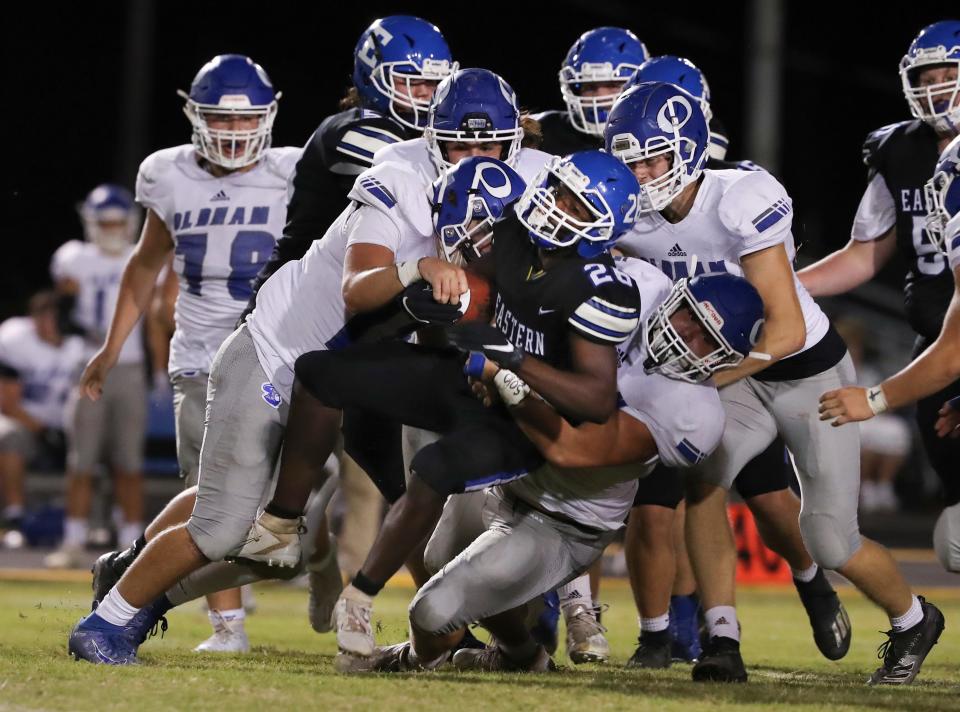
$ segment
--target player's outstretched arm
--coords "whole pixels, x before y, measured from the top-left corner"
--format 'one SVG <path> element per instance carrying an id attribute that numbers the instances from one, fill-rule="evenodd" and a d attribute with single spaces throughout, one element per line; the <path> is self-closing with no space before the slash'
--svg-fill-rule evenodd
<path id="1" fill-rule="evenodd" d="M 896 249 L 895 226 L 875 240 L 867 241 L 850 240 L 847 245 L 815 263 L 801 270 L 797 274 L 802 284 L 813 297 L 827 297 L 845 293 L 871 280 L 892 257 Z"/>
<path id="2" fill-rule="evenodd" d="M 123 344 L 141 316 L 149 307 L 157 277 L 173 248 L 173 241 L 165 224 L 152 209 L 148 209 L 140 239 L 123 270 L 116 308 L 104 344 L 87 365 L 80 379 L 81 393 L 96 401 L 99 397 L 107 374 L 116 362 Z"/>
<path id="3" fill-rule="evenodd" d="M 960 377 L 960 286 L 955 286 L 954 294 L 947 311 L 941 331 L 936 341 L 904 369 L 872 388 L 849 387 L 827 392 L 820 399 L 820 420 L 831 420 L 831 425 L 838 426 L 846 423 L 866 420 L 888 408 L 896 409 L 939 391 Z M 955 273 L 955 281 L 960 279 L 960 266 Z M 878 387 L 881 393 L 874 392 Z"/>
<path id="4" fill-rule="evenodd" d="M 741 257 L 741 264 L 745 277 L 758 291 L 763 301 L 765 321 L 760 339 L 754 348 L 754 352 L 768 355 L 769 359 L 746 357 L 737 368 L 718 372 L 713 376 L 718 387 L 731 383 L 758 372 L 802 348 L 806 335 L 805 322 L 794 283 L 792 269 L 783 244 L 778 244 Z"/>

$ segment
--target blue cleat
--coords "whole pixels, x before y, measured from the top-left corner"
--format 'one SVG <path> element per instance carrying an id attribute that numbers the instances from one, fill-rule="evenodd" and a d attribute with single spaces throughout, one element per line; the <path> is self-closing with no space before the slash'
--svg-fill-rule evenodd
<path id="1" fill-rule="evenodd" d="M 671 647 L 671 656 L 673 660 L 688 662 L 695 662 L 700 658 L 702 651 L 699 630 L 698 612 L 700 607 L 698 597 L 694 594 L 685 596 L 671 596 L 669 612 L 669 628 L 672 642 Z"/>
<path id="2" fill-rule="evenodd" d="M 135 647 L 139 647 L 147 638 L 156 635 L 159 631 L 161 638 L 168 628 L 168 624 L 164 614 L 173 607 L 164 594 L 162 595 L 151 604 L 139 610 L 137 614 L 132 618 L 125 628 L 127 635 Z"/>
<path id="3" fill-rule="evenodd" d="M 530 631 L 531 635 L 537 643 L 543 645 L 547 652 L 552 655 L 556 651 L 558 644 L 558 628 L 560 613 L 559 594 L 555 591 L 551 591 L 540 596 L 543 607 Z"/>
<path id="4" fill-rule="evenodd" d="M 85 660 L 94 664 L 121 665 L 137 664 L 137 645 L 131 637 L 128 626 L 118 626 L 105 621 L 94 612 L 85 617 L 75 626 L 70 635 L 68 645 L 68 653 L 77 660 Z"/>

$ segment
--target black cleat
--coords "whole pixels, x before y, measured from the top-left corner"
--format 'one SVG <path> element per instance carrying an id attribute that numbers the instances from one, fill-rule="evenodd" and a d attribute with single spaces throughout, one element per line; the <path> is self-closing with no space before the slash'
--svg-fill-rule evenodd
<path id="1" fill-rule="evenodd" d="M 747 682 L 747 675 L 741 655 L 739 642 L 726 637 L 714 636 L 709 639 L 704 646 L 701 657 L 692 669 L 692 680 L 700 682 L 706 681 L 721 682 Z"/>
<path id="2" fill-rule="evenodd" d="M 822 569 L 818 569 L 816 576 L 809 582 L 800 582 L 794 578 L 794 583 L 809 619 L 813 634 L 815 644 L 823 656 L 830 660 L 838 660 L 844 657 L 849 649 L 852 636 L 852 629 L 848 615 L 832 586 L 828 581 Z"/>
<path id="3" fill-rule="evenodd" d="M 454 654 L 461 649 L 484 649 L 488 646 L 478 639 L 472 632 L 470 628 L 466 628 L 464 635 L 456 646 L 452 649 L 451 653 Z"/>
<path id="4" fill-rule="evenodd" d="M 626 668 L 663 669 L 670 667 L 672 660 L 671 650 L 672 646 L 672 641 L 669 629 L 654 632 L 648 631 L 640 631 L 639 644 L 635 651 L 626 664 Z"/>
<path id="5" fill-rule="evenodd" d="M 91 610 L 95 610 L 101 601 L 119 580 L 136 558 L 136 554 L 133 547 L 119 552 L 109 552 L 100 556 L 94 563 L 91 569 L 92 577 L 93 600 Z"/>
<path id="6" fill-rule="evenodd" d="M 888 640 L 879 646 L 878 655 L 883 661 L 882 666 L 875 671 L 868 681 L 868 685 L 887 684 L 910 684 L 917 676 L 925 658 L 938 640 L 945 626 L 944 617 L 941 611 L 934 605 L 926 602 L 922 596 L 918 596 L 923 610 L 923 618 L 918 624 L 902 632 L 887 631 Z"/>

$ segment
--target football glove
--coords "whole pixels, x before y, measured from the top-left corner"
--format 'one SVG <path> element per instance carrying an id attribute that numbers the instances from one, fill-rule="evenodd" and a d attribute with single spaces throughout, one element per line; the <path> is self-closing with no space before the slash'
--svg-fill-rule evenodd
<path id="1" fill-rule="evenodd" d="M 403 308 L 412 319 L 420 323 L 447 326 L 456 323 L 463 315 L 461 304 L 444 304 L 437 302 L 434 298 L 430 284 L 422 281 L 417 281 L 404 289 L 401 296 L 401 303 Z"/>
<path id="2" fill-rule="evenodd" d="M 522 363 L 525 353 L 509 342 L 501 331 L 494 326 L 483 322 L 471 322 L 464 324 L 459 324 L 447 329 L 448 338 L 452 344 L 461 350 L 468 352 L 475 352 L 496 363 L 503 368 L 514 370 L 518 369 Z"/>

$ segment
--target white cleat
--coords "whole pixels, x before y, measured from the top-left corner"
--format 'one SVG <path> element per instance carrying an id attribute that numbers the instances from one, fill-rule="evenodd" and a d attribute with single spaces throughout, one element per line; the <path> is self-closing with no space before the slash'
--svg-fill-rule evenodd
<path id="1" fill-rule="evenodd" d="M 203 653 L 232 653 L 237 654 L 248 653 L 250 649 L 249 640 L 244 628 L 243 621 L 226 621 L 214 611 L 214 632 L 210 637 L 194 648 L 194 652 Z"/>
<path id="2" fill-rule="evenodd" d="M 333 626 L 332 618 L 334 609 L 343 590 L 343 581 L 337 558 L 336 540 L 330 539 L 330 550 L 327 556 L 320 562 L 307 564 L 309 592 L 308 615 L 311 626 L 318 633 L 327 633 L 331 631 Z"/>
<path id="3" fill-rule="evenodd" d="M 85 556 L 83 550 L 77 547 L 70 547 L 64 546 L 44 556 L 44 564 L 47 568 L 54 569 L 66 569 L 83 568 L 85 563 Z"/>
<path id="4" fill-rule="evenodd" d="M 293 519 L 284 519 L 262 512 L 252 525 L 242 548 L 231 560 L 261 562 L 270 566 L 294 568 L 299 565 L 301 554 L 300 535 L 303 529 L 302 518 Z"/>
<path id="5" fill-rule="evenodd" d="M 610 655 L 610 649 L 609 644 L 604 635 L 607 629 L 597 621 L 594 610 L 582 605 L 575 605 L 568 615 L 564 612 L 566 627 L 566 644 L 568 656 L 574 664 L 607 662 Z"/>
<path id="6" fill-rule="evenodd" d="M 355 656 L 368 657 L 373 654 L 375 647 L 375 641 L 371 624 L 372 603 L 344 597 L 341 595 L 334 606 L 331 624 L 336 630 L 338 647 L 344 653 Z"/>

